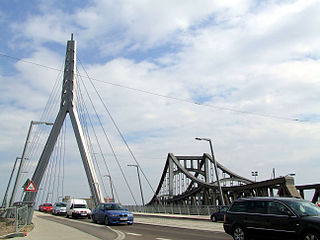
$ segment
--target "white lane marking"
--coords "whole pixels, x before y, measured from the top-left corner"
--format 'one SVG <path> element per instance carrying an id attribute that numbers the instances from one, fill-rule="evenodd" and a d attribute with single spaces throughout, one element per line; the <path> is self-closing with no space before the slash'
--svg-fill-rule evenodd
<path id="1" fill-rule="evenodd" d="M 170 240 L 172 239 L 160 238 L 156 238 L 154 239 L 161 240 Z"/>
<path id="2" fill-rule="evenodd" d="M 122 232 L 111 228 L 112 227 L 107 226 L 108 229 L 109 227 L 109 229 L 117 234 L 117 238 L 114 239 L 116 240 L 121 240 L 125 239 L 126 236 L 125 233 Z"/>
<path id="3" fill-rule="evenodd" d="M 126 234 L 131 235 L 138 236 L 142 236 L 142 234 L 133 233 L 129 232 L 126 232 Z"/>

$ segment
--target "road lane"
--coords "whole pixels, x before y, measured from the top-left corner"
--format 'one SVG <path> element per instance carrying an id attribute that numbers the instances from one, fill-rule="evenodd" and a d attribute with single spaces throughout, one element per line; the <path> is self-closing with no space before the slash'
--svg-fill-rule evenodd
<path id="1" fill-rule="evenodd" d="M 55 221 L 73 227 L 98 238 L 107 240 L 111 239 L 122 240 L 122 239 L 129 240 L 143 240 L 147 239 L 158 240 L 197 240 L 201 239 L 206 240 L 229 240 L 233 239 L 222 231 L 214 231 L 209 227 L 216 225 L 208 221 L 209 230 L 199 229 L 196 226 L 206 225 L 206 221 L 196 221 L 184 220 L 168 220 L 164 226 L 159 225 L 157 221 L 154 226 L 152 223 L 155 218 L 142 220 L 140 217 L 140 222 L 145 221 L 150 224 L 136 223 L 130 226 L 126 225 L 106 226 L 102 224 L 93 224 L 87 219 L 68 219 L 61 217 L 47 215 L 42 217 L 52 221 Z M 184 222 L 185 227 L 183 228 L 178 224 L 184 225 L 180 222 Z"/>
<path id="2" fill-rule="evenodd" d="M 141 240 L 148 239 L 153 240 L 157 239 L 159 240 L 163 239 L 170 240 L 200 240 L 198 239 L 205 240 L 231 240 L 232 238 L 223 232 L 216 232 L 208 231 L 193 229 L 183 229 L 181 228 L 164 226 L 135 223 L 134 225 L 130 226 L 118 225 L 120 226 L 112 226 L 112 228 L 123 232 L 126 234 L 126 240 Z"/>
<path id="3" fill-rule="evenodd" d="M 209 220 L 205 221 L 201 220 L 179 219 L 159 217 L 137 216 L 135 216 L 135 220 L 134 218 L 135 223 L 139 223 L 155 225 L 163 226 L 184 228 L 191 229 L 195 229 L 208 231 L 219 232 L 224 232 L 223 226 L 223 222 L 216 222 L 214 223 Z"/>

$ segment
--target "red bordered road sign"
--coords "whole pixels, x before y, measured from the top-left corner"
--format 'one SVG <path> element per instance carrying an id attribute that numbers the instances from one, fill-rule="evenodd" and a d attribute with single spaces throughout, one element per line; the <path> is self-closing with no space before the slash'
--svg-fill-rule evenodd
<path id="1" fill-rule="evenodd" d="M 36 192 L 37 190 L 33 182 L 34 181 L 30 181 L 30 182 L 24 190 L 24 191 L 31 192 Z"/>

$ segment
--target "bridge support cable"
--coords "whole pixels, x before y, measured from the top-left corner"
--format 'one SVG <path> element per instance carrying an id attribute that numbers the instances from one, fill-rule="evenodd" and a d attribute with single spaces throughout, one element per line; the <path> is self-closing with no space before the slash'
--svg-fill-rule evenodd
<path id="1" fill-rule="evenodd" d="M 44 177 L 38 189 L 39 192 L 37 197 L 35 200 L 36 206 L 41 204 L 45 202 L 45 201 L 49 199 L 53 201 L 59 201 L 59 198 L 63 196 L 64 172 L 65 147 L 65 138 L 66 128 L 64 123 L 62 129 L 57 140 L 57 143 L 54 148 L 53 153 L 48 163 L 48 166 L 45 172 Z"/>
<path id="2" fill-rule="evenodd" d="M 93 162 L 95 168 L 98 172 L 99 183 L 102 183 L 102 189 L 106 195 L 106 193 L 107 193 L 105 184 L 102 178 L 102 176 L 99 164 L 97 160 L 96 153 L 95 148 L 94 150 L 93 142 L 90 136 L 87 119 L 89 119 L 90 126 L 93 131 L 94 131 L 94 127 L 91 121 L 91 119 L 87 108 L 83 98 L 79 82 L 81 81 L 77 80 L 77 83 L 78 81 L 76 92 L 77 90 L 77 103 L 78 101 L 77 107 L 79 114 L 79 118 L 84 130 L 84 135 L 86 139 L 86 141 L 88 145 L 88 149 L 91 154 Z M 95 134 L 95 142 L 98 142 L 98 139 Z M 99 186 L 96 187 L 100 187 L 100 184 Z"/>
<path id="3" fill-rule="evenodd" d="M 97 145 L 99 149 L 99 151 L 103 160 L 104 165 L 109 176 L 112 176 L 111 172 L 108 165 L 104 155 L 102 149 L 100 142 L 95 129 L 93 125 L 92 120 L 89 113 L 88 115 L 87 113 L 87 117 L 89 121 L 90 125 L 96 140 Z M 95 115 L 98 116 L 98 115 L 95 108 L 91 98 L 90 97 L 83 81 L 80 79 L 83 86 L 86 92 L 94 111 L 95 111 Z M 120 202 L 120 199 L 117 193 L 116 187 L 111 183 L 113 185 L 113 190 L 115 191 L 118 202 Z M 82 101 L 85 109 L 87 109 L 86 105 L 84 101 L 83 103 L 83 98 L 80 100 Z M 103 184 L 104 182 L 102 178 L 103 177 L 101 173 L 100 172 L 100 177 L 101 177 Z M 102 123 L 101 125 L 100 123 L 100 127 L 103 127 Z M 81 89 L 79 86 L 79 90 L 81 91 Z M 110 193 L 112 190 L 112 189 L 110 189 Z M 99 118 L 99 121 L 101 124 L 100 120 Z M 80 76 L 80 74 L 77 75 Z M 85 111 L 88 112 L 87 110 Z M 100 169 L 99 167 L 98 170 Z M 80 84 L 80 81 L 79 82 Z M 97 163 L 98 165 L 98 162 Z M 112 193 L 111 194 L 112 196 Z"/>
<path id="4" fill-rule="evenodd" d="M 110 149 L 111 149 L 113 156 L 116 162 L 124 180 L 130 193 L 130 194 L 134 201 L 137 206 L 137 202 L 135 198 L 132 190 L 125 175 L 121 165 L 118 158 L 116 154 L 113 146 L 104 127 L 95 107 L 88 91 L 82 79 L 83 78 L 80 78 L 86 92 L 87 96 L 90 101 L 92 107 L 99 122 L 100 126 L 103 131 L 105 138 L 106 139 Z M 102 155 L 104 160 L 105 161 L 104 155 Z"/>
<path id="5" fill-rule="evenodd" d="M 28 146 L 24 154 L 24 159 L 19 177 L 17 176 L 18 180 L 17 182 L 17 186 L 23 186 L 27 179 L 31 179 L 31 175 L 34 170 L 34 166 L 36 165 L 36 160 L 40 151 L 41 147 L 43 147 L 43 143 L 45 142 L 48 135 L 48 127 L 43 124 L 35 124 L 33 128 L 28 143 L 27 141 Z M 58 77 L 54 84 L 54 86 L 51 92 L 41 117 L 39 123 L 50 123 L 49 116 L 52 113 L 52 104 L 54 97 L 58 94 L 57 87 Z M 11 196 L 12 200 L 11 204 L 16 201 L 20 201 L 20 196 L 23 196 L 23 189 L 19 187 L 15 190 L 17 191 L 16 197 L 14 193 L 14 189 Z"/>
<path id="6" fill-rule="evenodd" d="M 87 76 L 91 84 L 100 100 L 105 109 L 109 116 L 116 129 L 122 140 L 126 146 L 130 154 L 140 170 L 148 184 L 153 193 L 155 193 L 155 192 L 151 184 L 136 158 L 123 135 L 120 129 L 115 121 L 108 108 L 104 102 L 102 98 L 97 89 L 93 83 L 92 79 L 90 78 L 88 74 L 85 70 L 81 62 L 79 61 Z"/>

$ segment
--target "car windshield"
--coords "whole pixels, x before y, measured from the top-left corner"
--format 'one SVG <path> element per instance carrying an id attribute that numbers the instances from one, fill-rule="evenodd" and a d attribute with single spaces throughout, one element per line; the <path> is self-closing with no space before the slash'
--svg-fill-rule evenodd
<path id="1" fill-rule="evenodd" d="M 302 201 L 287 201 L 287 203 L 294 211 L 294 212 L 300 216 L 320 216 L 320 208 L 318 207 L 314 204 L 308 201 L 300 200 Z"/>
<path id="2" fill-rule="evenodd" d="M 88 207 L 84 204 L 74 204 L 74 208 L 86 208 Z"/>
<path id="3" fill-rule="evenodd" d="M 106 204 L 105 207 L 106 210 L 127 210 L 125 209 L 121 206 L 118 204 Z"/>
<path id="4" fill-rule="evenodd" d="M 55 206 L 58 207 L 66 207 L 66 204 L 64 203 L 56 203 Z"/>
<path id="5" fill-rule="evenodd" d="M 47 204 L 43 204 L 43 206 L 47 207 L 51 207 L 53 205 L 48 203 Z"/>

